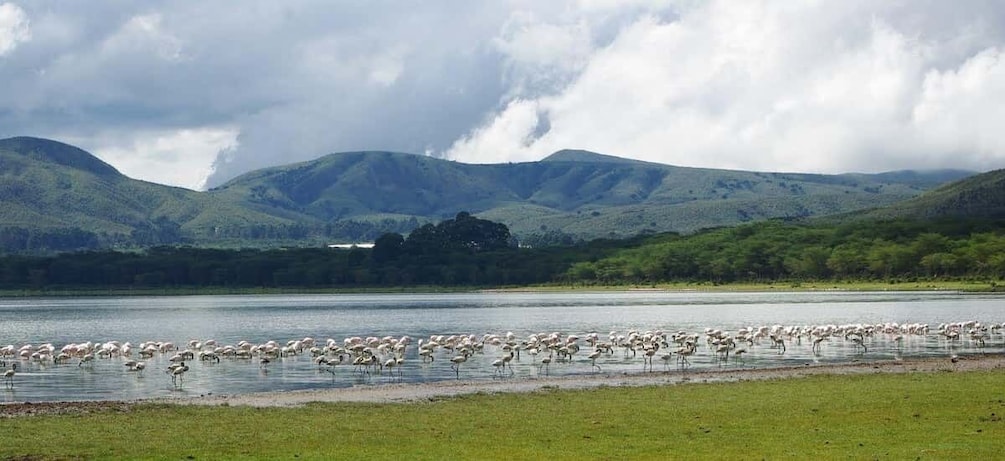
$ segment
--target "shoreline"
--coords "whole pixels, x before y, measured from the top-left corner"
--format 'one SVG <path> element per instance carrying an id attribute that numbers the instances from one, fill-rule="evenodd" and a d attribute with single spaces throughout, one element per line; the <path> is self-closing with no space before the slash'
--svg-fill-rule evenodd
<path id="1" fill-rule="evenodd" d="M 259 407 L 290 407 L 315 402 L 411 403 L 482 393 L 496 394 L 562 390 L 581 390 L 605 387 L 630 387 L 660 385 L 675 385 L 797 378 L 807 376 L 832 374 L 837 375 L 883 373 L 945 372 L 992 370 L 1005 370 L 1005 354 L 961 355 L 955 363 L 948 357 L 909 358 L 902 360 L 863 361 L 854 363 L 793 366 L 766 368 L 747 368 L 661 372 L 648 372 L 567 376 L 511 380 L 503 379 L 488 381 L 443 381 L 415 384 L 385 384 L 338 389 L 323 389 L 226 395 L 214 395 L 177 399 L 159 399 L 158 403 L 168 403 L 192 405 L 233 405 Z"/>
<path id="2" fill-rule="evenodd" d="M 58 298 L 77 297 L 158 297 L 183 296 L 286 295 L 314 295 L 408 293 L 541 293 L 564 292 L 691 292 L 706 293 L 755 292 L 952 292 L 971 294 L 1004 294 L 1005 289 L 989 281 L 930 280 L 924 281 L 891 283 L 887 282 L 841 281 L 740 283 L 715 284 L 705 283 L 668 283 L 621 285 L 550 285 L 499 287 L 445 287 L 433 286 L 305 289 L 301 288 L 272 288 L 254 287 L 232 288 L 215 287 L 211 288 L 174 287 L 160 288 L 125 288 L 119 287 L 101 288 L 5 289 L 0 291 L 0 299 Z"/>
<path id="3" fill-rule="evenodd" d="M 189 397 L 124 400 L 72 401 L 5 403 L 0 404 L 0 418 L 40 415 L 89 413 L 99 411 L 129 411 L 132 406 L 154 404 L 181 405 L 269 407 L 292 407 L 315 403 L 329 403 L 346 402 L 384 404 L 405 404 L 427 402 L 474 394 L 496 394 L 570 390 L 584 390 L 608 387 L 658 386 L 788 379 L 822 375 L 857 375 L 887 373 L 919 373 L 1005 370 L 1005 353 L 963 355 L 954 361 L 947 357 L 908 358 L 900 360 L 863 361 L 854 363 L 794 366 L 773 368 L 743 368 L 710 370 L 587 375 L 520 379 L 478 380 L 399 384 L 380 384 L 333 389 L 319 389 Z"/>

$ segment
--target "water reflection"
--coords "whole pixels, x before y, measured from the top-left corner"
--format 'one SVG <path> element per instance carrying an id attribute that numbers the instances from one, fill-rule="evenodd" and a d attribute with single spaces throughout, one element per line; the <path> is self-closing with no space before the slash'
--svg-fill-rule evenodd
<path id="1" fill-rule="evenodd" d="M 451 379 L 533 379 L 545 375 L 613 374 L 651 372 L 681 373 L 684 368 L 753 368 L 1004 351 L 1005 338 L 1000 327 L 1005 318 L 1000 297 L 949 293 L 696 293 L 634 292 L 628 293 L 508 293 L 280 296 L 229 296 L 0 300 L 0 347 L 11 345 L 1 358 L 4 371 L 17 364 L 11 387 L 6 381 L 0 401 L 123 399 L 377 385 L 395 382 L 411 383 Z M 89 343 L 93 361 L 78 351 L 62 361 L 54 359 L 67 344 Z M 191 349 L 183 375 L 167 374 L 173 355 Z M 161 345 L 169 341 L 179 346 L 141 357 L 144 343 Z M 132 351 L 101 353 L 102 345 L 128 343 Z M 143 361 L 145 369 L 129 372 L 128 361 Z M 928 330 L 909 331 L 904 324 L 928 324 Z M 198 352 L 215 351 L 217 358 L 201 360 Z M 363 356 L 374 357 L 367 366 L 351 363 Z M 21 357 L 25 345 L 30 345 L 27 357 Z M 603 351 L 590 358 L 599 345 Z"/>

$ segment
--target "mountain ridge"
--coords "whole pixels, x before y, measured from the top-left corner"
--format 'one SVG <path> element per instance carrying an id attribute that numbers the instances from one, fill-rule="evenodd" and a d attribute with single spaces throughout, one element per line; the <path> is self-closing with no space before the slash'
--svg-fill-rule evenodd
<path id="1" fill-rule="evenodd" d="M 567 233 L 578 238 L 623 237 L 649 232 L 682 232 L 771 218 L 797 218 L 860 210 L 912 198 L 934 186 L 972 174 L 953 170 L 834 175 L 753 172 L 680 167 L 626 159 L 580 150 L 563 150 L 537 162 L 477 165 L 400 152 L 366 151 L 327 154 L 318 159 L 251 171 L 208 191 L 198 192 L 128 178 L 92 155 L 70 145 L 39 138 L 19 137 L 0 140 L 0 215 L 5 231 L 0 230 L 0 249 L 27 247 L 32 232 L 62 232 L 85 237 L 87 249 L 96 241 L 105 246 L 176 244 L 253 246 L 283 244 L 314 245 L 327 242 L 371 240 L 388 231 L 405 233 L 423 223 L 438 221 L 464 211 L 508 225 L 518 237 L 547 232 Z M 78 248 L 69 244 L 56 247 L 60 251 Z"/>

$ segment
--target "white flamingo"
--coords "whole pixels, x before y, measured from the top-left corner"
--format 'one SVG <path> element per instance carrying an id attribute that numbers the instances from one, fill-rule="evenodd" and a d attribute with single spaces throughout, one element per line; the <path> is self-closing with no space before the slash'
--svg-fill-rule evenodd
<path id="1" fill-rule="evenodd" d="M 601 349 L 596 349 L 587 356 L 591 361 L 592 368 L 596 368 L 596 371 L 599 372 L 601 371 L 601 367 L 596 364 L 596 359 L 599 358 L 602 353 Z"/>
<path id="2" fill-rule="evenodd" d="M 449 360 L 452 362 L 451 367 L 455 372 L 457 378 L 459 379 L 459 366 L 466 361 L 468 357 L 467 354 L 462 354 L 453 357 Z"/>
<path id="3" fill-rule="evenodd" d="M 184 362 L 180 362 L 180 363 L 169 366 L 168 373 L 171 374 L 173 384 L 179 388 L 183 385 L 183 375 L 190 369 Z"/>
<path id="4" fill-rule="evenodd" d="M 5 371 L 3 376 L 5 381 L 5 385 L 12 390 L 14 386 L 13 382 L 13 378 L 16 373 L 17 363 L 12 363 L 11 368 Z"/>

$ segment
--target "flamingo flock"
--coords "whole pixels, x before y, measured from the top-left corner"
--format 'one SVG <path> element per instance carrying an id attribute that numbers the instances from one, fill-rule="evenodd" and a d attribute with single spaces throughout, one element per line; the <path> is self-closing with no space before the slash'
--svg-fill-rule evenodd
<path id="1" fill-rule="evenodd" d="M 708 366 L 746 366 L 746 359 L 757 356 L 761 366 L 771 367 L 773 358 L 795 351 L 814 357 L 842 354 L 855 361 L 879 353 L 899 356 L 905 345 L 917 340 L 936 341 L 950 358 L 962 353 L 984 353 L 989 346 L 1005 349 L 1005 323 L 984 323 L 973 320 L 935 325 L 909 323 L 797 325 L 764 325 L 743 327 L 730 331 L 710 327 L 699 331 L 666 331 L 662 329 L 572 333 L 552 332 L 527 333 L 435 334 L 415 340 L 410 336 L 357 336 L 319 340 L 309 337 L 280 341 L 222 343 L 213 339 L 193 339 L 179 343 L 164 341 L 125 342 L 115 341 L 71 343 L 57 347 L 51 343 L 0 346 L 0 364 L 6 389 L 14 389 L 16 384 L 30 386 L 28 369 L 67 366 L 91 370 L 98 362 L 121 361 L 123 372 L 143 377 L 150 363 L 156 363 L 165 376 L 164 383 L 174 389 L 183 389 L 186 374 L 196 366 L 257 367 L 265 378 L 273 364 L 309 362 L 318 372 L 329 373 L 333 381 L 339 373 L 365 381 L 379 374 L 389 380 L 401 380 L 404 374 L 448 364 L 455 379 L 486 376 L 469 370 L 492 370 L 492 379 L 549 376 L 554 367 L 562 366 L 562 374 L 601 373 L 608 364 L 629 367 L 638 366 L 641 372 L 656 372 L 655 361 L 662 362 L 662 372 L 687 371 L 696 360 Z"/>

